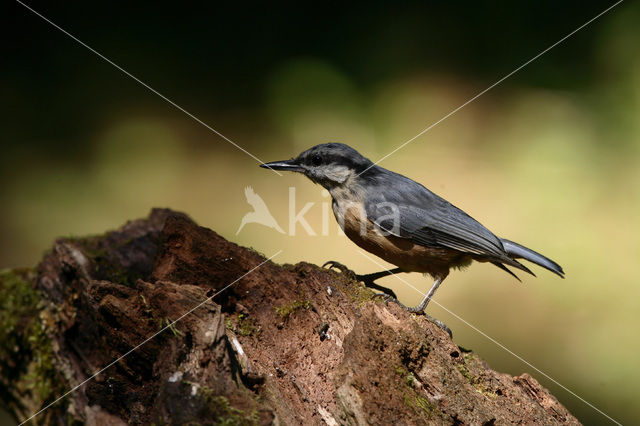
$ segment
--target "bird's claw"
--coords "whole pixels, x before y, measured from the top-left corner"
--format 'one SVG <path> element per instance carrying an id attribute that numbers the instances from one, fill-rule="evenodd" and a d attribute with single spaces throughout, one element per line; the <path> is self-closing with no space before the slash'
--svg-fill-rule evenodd
<path id="1" fill-rule="evenodd" d="M 386 287 L 379 285 L 371 281 L 367 281 L 366 279 L 362 279 L 362 276 L 356 276 L 356 279 L 364 283 L 366 287 L 376 289 L 381 291 L 373 296 L 376 297 L 383 297 L 385 300 L 385 302 L 392 301 L 397 301 L 397 297 L 395 293 L 390 289 Z"/>
<path id="2" fill-rule="evenodd" d="M 381 298 L 386 305 L 390 301 L 392 301 L 401 304 L 396 298 L 388 294 L 383 292 L 378 292 L 380 293 L 376 293 L 371 297 L 374 298 Z"/>
<path id="3" fill-rule="evenodd" d="M 409 307 L 405 305 L 399 301 L 397 299 L 383 293 L 378 293 L 373 297 L 383 297 L 386 304 L 391 301 L 397 304 L 402 308 L 407 311 L 419 315 L 423 315 L 428 320 L 438 327 L 445 331 L 452 339 L 453 335 L 451 329 L 443 322 L 425 313 L 423 308 L 419 306 L 413 307 Z"/>
<path id="4" fill-rule="evenodd" d="M 443 322 L 423 312 L 422 312 L 428 320 L 446 332 L 451 337 L 449 338 L 453 338 L 453 335 L 451 329 Z"/>
<path id="5" fill-rule="evenodd" d="M 372 275 L 379 275 L 375 274 L 361 275 L 357 274 L 346 266 L 336 261 L 326 261 L 322 266 L 323 268 L 334 269 L 347 276 L 351 279 L 358 282 L 363 282 L 366 287 L 374 289 L 379 290 L 384 293 L 395 299 L 397 297 L 393 291 L 393 290 L 375 283 L 375 278 L 372 278 Z"/>
<path id="6" fill-rule="evenodd" d="M 324 268 L 333 269 L 337 270 L 341 273 L 349 276 L 355 279 L 357 276 L 354 271 L 353 271 L 346 266 L 336 261 L 331 260 L 326 262 L 321 266 Z"/>

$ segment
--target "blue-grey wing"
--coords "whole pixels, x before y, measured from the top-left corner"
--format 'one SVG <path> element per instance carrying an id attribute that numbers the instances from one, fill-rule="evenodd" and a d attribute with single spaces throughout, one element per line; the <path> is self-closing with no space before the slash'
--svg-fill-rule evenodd
<path id="1" fill-rule="evenodd" d="M 493 233 L 467 214 L 416 182 L 397 174 L 389 172 L 385 179 L 393 184 L 385 187 L 394 187 L 393 191 L 381 191 L 368 194 L 365 201 L 365 210 L 369 219 L 382 229 L 394 235 L 410 239 L 419 244 L 430 247 L 444 247 L 479 255 L 487 255 L 498 258 L 504 258 L 506 253 L 501 242 Z"/>

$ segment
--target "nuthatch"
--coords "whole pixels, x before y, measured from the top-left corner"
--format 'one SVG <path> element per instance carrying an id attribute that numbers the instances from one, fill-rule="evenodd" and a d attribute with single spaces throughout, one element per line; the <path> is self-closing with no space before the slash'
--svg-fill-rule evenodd
<path id="1" fill-rule="evenodd" d="M 357 277 L 367 285 L 382 290 L 395 299 L 395 293 L 374 283 L 375 279 L 398 272 L 426 272 L 436 280 L 420 304 L 415 307 L 404 307 L 411 312 L 422 313 L 451 268 L 461 268 L 469 265 L 473 261 L 490 262 L 517 278 L 505 265 L 513 267 L 534 275 L 530 270 L 515 259 L 525 259 L 551 271 L 564 278 L 563 269 L 557 263 L 538 253 L 514 242 L 496 236 L 472 217 L 415 181 L 374 164 L 351 147 L 340 143 L 328 143 L 312 147 L 293 159 L 262 164 L 261 167 L 302 173 L 328 190 L 332 197 L 332 206 L 335 217 L 346 235 L 361 248 L 398 267 L 392 270 Z M 342 266 L 335 262 L 327 262 L 332 265 Z"/>

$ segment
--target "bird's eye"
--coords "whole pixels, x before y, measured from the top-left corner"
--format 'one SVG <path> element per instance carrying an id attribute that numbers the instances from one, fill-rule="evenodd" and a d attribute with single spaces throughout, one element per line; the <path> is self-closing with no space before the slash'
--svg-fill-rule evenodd
<path id="1" fill-rule="evenodd" d="M 322 159 L 320 155 L 317 154 L 312 157 L 312 163 L 314 166 L 318 166 L 322 164 Z"/>

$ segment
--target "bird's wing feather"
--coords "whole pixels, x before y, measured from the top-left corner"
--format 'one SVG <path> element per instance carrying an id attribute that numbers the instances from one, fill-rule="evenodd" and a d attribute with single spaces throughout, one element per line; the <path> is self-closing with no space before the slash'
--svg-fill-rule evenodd
<path id="1" fill-rule="evenodd" d="M 368 218 L 386 231 L 397 236 L 410 239 L 419 244 L 431 247 L 446 247 L 469 253 L 493 256 L 501 259 L 507 257 L 499 239 L 485 227 L 462 211 L 416 182 L 389 171 L 384 180 L 398 190 L 378 192 L 366 198 L 365 207 Z M 399 218 L 394 223 L 394 217 Z"/>

